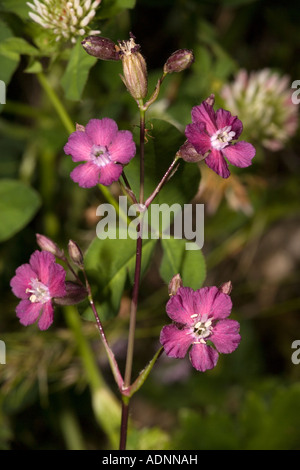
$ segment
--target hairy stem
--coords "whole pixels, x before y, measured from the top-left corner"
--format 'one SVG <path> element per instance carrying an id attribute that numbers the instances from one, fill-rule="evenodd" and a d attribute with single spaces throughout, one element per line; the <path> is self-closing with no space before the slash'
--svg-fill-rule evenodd
<path id="1" fill-rule="evenodd" d="M 124 382 L 114 355 L 108 343 L 106 336 L 104 332 L 103 327 L 96 308 L 94 302 L 89 282 L 84 268 L 82 269 L 86 284 L 86 288 L 88 293 L 88 297 L 90 305 L 94 314 L 97 326 L 99 332 L 104 346 L 106 351 L 111 368 L 113 375 L 118 386 L 120 391 L 123 389 Z"/>

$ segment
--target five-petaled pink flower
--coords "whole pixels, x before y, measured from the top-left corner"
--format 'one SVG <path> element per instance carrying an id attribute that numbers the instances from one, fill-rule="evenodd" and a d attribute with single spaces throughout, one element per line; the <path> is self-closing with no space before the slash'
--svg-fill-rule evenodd
<path id="1" fill-rule="evenodd" d="M 160 341 L 164 348 L 167 355 L 176 358 L 183 358 L 190 348 L 189 356 L 193 367 L 202 372 L 206 370 L 214 368 L 217 364 L 219 353 L 232 353 L 238 346 L 241 338 L 239 334 L 239 322 L 226 318 L 231 314 L 232 304 L 230 296 L 224 293 L 216 287 L 205 287 L 195 291 L 187 287 L 180 287 L 175 295 L 171 297 L 167 304 L 166 309 L 168 316 L 176 323 L 163 327 L 161 332 Z"/>
<path id="2" fill-rule="evenodd" d="M 74 162 L 86 162 L 76 167 L 70 174 L 71 178 L 83 188 L 89 188 L 95 186 L 100 183 L 106 186 L 119 179 L 123 170 L 123 165 L 127 164 L 134 156 L 136 152 L 136 147 L 131 132 L 127 130 L 123 130 L 119 131 L 116 122 L 108 117 L 101 119 L 91 119 L 85 127 L 79 126 L 77 130 L 69 136 L 68 141 L 64 148 L 64 152 L 68 155 L 71 155 Z"/>
<path id="3" fill-rule="evenodd" d="M 241 135 L 243 128 L 242 122 L 236 116 L 232 116 L 230 112 L 223 109 L 219 109 L 215 112 L 212 105 L 205 101 L 199 106 L 195 106 L 192 110 L 192 123 L 186 126 L 185 132 L 187 139 L 194 147 L 199 154 L 204 155 L 209 152 L 205 159 L 205 163 L 214 171 L 222 177 L 227 178 L 231 175 L 224 156 L 232 165 L 243 168 L 251 165 L 252 159 L 255 155 L 255 149 L 250 143 L 243 141 L 232 143 Z"/>
<path id="4" fill-rule="evenodd" d="M 41 330 L 47 330 L 53 321 L 53 310 L 52 299 L 56 297 L 62 297 L 66 295 L 65 280 L 66 274 L 64 268 L 55 262 L 55 256 L 49 252 L 36 250 L 31 256 L 29 263 L 24 264 L 17 268 L 16 274 L 11 280 L 10 284 L 13 292 L 21 301 L 16 308 L 17 316 L 22 324 L 26 326 L 34 323 L 39 317 L 38 325 Z"/>

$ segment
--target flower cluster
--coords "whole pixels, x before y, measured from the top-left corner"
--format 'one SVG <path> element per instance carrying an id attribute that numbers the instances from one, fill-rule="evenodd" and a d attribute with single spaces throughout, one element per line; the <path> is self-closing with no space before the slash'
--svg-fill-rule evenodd
<path id="1" fill-rule="evenodd" d="M 243 141 L 235 142 L 241 135 L 243 128 L 242 122 L 236 116 L 232 116 L 230 112 L 223 109 L 219 109 L 215 112 L 209 99 L 202 102 L 200 106 L 193 107 L 192 112 L 192 123 L 186 126 L 185 134 L 188 140 L 188 144 L 193 146 L 196 151 L 200 156 L 205 157 L 205 162 L 211 169 L 224 178 L 228 178 L 231 175 L 224 156 L 232 165 L 243 168 L 252 164 L 252 159 L 255 155 L 255 149 L 250 143 Z"/>
<path id="2" fill-rule="evenodd" d="M 99 34 L 101 31 L 89 31 L 88 25 L 94 17 L 96 13 L 96 9 L 102 1 L 100 0 L 71 0 L 47 0 L 41 1 L 37 0 L 33 0 L 33 3 L 27 2 L 27 4 L 33 11 L 29 13 L 30 18 L 44 28 L 51 30 L 56 37 L 56 41 L 62 40 L 71 40 L 72 43 L 75 43 L 78 36 L 84 36 L 88 31 L 90 35 Z"/>
<path id="3" fill-rule="evenodd" d="M 66 274 L 64 268 L 55 262 L 55 256 L 51 253 L 37 250 L 31 255 L 29 263 L 24 264 L 17 268 L 15 276 L 11 280 L 10 284 L 13 292 L 21 300 L 16 309 L 17 315 L 21 323 L 26 326 L 32 324 L 38 320 L 38 325 L 41 330 L 47 330 L 52 323 L 54 311 L 52 301 L 56 297 L 60 298 L 66 296 L 66 291 L 65 278 Z"/>
<path id="4" fill-rule="evenodd" d="M 298 123 L 298 107 L 293 104 L 291 98 L 292 92 L 290 86 L 290 80 L 288 76 L 281 76 L 267 68 L 259 71 L 253 71 L 249 73 L 243 69 L 238 72 L 232 84 L 227 84 L 221 89 L 220 94 L 224 100 L 226 105 L 232 112 L 237 113 L 242 120 L 247 130 L 247 134 L 254 140 L 261 143 L 264 147 L 274 151 L 278 150 L 284 147 L 289 138 L 295 134 Z"/>
<path id="5" fill-rule="evenodd" d="M 85 127 L 79 125 L 77 130 L 69 136 L 68 142 L 63 149 L 67 155 L 71 155 L 74 162 L 84 161 L 85 163 L 77 166 L 71 173 L 71 178 L 83 188 L 89 188 L 95 186 L 100 183 L 106 186 L 119 179 L 123 170 L 123 165 L 127 164 L 134 156 L 136 152 L 136 147 L 131 132 L 126 130 L 119 131 L 116 122 L 109 118 L 100 119 L 91 119 Z"/>
<path id="6" fill-rule="evenodd" d="M 167 313 L 174 323 L 163 327 L 160 337 L 160 341 L 167 355 L 174 358 L 183 358 L 189 350 L 189 357 L 194 368 L 203 372 L 216 366 L 218 359 L 220 353 L 231 353 L 238 347 L 241 338 L 239 334 L 239 322 L 226 318 L 230 315 L 232 307 L 232 302 L 227 290 L 215 287 L 205 287 L 195 291 L 187 287 L 179 287 L 175 295 L 172 295 L 166 306 Z"/>

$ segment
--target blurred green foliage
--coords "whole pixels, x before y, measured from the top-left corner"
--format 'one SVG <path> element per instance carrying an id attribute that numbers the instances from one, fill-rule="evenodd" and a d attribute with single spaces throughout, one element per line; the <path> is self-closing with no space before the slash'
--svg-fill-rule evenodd
<path id="1" fill-rule="evenodd" d="M 69 239 L 76 240 L 87 254 L 94 292 L 106 290 L 105 307 L 102 313 L 107 334 L 122 368 L 125 359 L 128 322 L 128 305 L 132 281 L 134 242 L 121 240 L 118 252 L 112 240 L 94 240 L 97 222 L 96 207 L 107 200 L 107 194 L 96 188 L 87 190 L 77 187 L 68 176 L 74 165 L 64 154 L 63 147 L 76 122 L 84 125 L 92 118 L 112 117 L 120 127 L 138 133 L 139 119 L 136 106 L 120 79 L 121 63 L 96 61 L 82 51 L 79 40 L 73 47 L 49 41 L 46 30 L 29 20 L 26 0 L 0 1 L 0 78 L 7 86 L 7 99 L 0 109 L 0 189 L 1 239 L 0 250 L 1 296 L 0 339 L 5 341 L 7 350 L 6 365 L 0 364 L 0 449 L 103 449 L 116 447 L 118 442 L 119 408 L 118 398 L 105 356 L 93 324 L 80 318 L 74 308 L 58 308 L 51 330 L 41 333 L 35 325 L 25 328 L 20 326 L 15 314 L 16 299 L 10 291 L 9 282 L 18 266 L 26 262 L 36 248 L 35 233 L 44 233 L 65 248 Z M 282 150 L 274 153 L 257 143 L 257 155 L 251 168 L 232 171 L 238 185 L 225 187 L 217 179 L 209 194 L 220 199 L 216 211 L 205 215 L 204 259 L 201 252 L 182 252 L 182 240 L 149 242 L 144 261 L 144 277 L 141 290 L 134 371 L 136 376 L 157 350 L 160 329 L 168 321 L 164 306 L 168 298 L 167 283 L 173 268 L 183 269 L 187 283 L 195 288 L 201 285 L 218 285 L 230 278 L 233 284 L 233 315 L 241 324 L 242 344 L 231 356 L 221 356 L 217 368 L 204 374 L 196 373 L 187 361 L 160 359 L 145 384 L 133 399 L 128 449 L 300 449 L 300 366 L 291 363 L 292 341 L 300 338 L 299 299 L 299 208 L 300 140 L 298 131 Z M 168 56 L 178 48 L 193 48 L 196 62 L 187 72 L 169 75 L 163 83 L 160 96 L 147 115 L 148 143 L 146 147 L 147 186 L 155 185 L 168 166 L 177 147 L 184 142 L 184 127 L 191 121 L 190 110 L 213 92 L 218 106 L 224 104 L 218 92 L 241 67 L 251 71 L 268 67 L 291 77 L 291 81 L 300 78 L 300 64 L 296 59 L 300 44 L 299 27 L 300 11 L 295 2 L 277 3 L 267 0 L 136 0 L 103 0 L 94 20 L 102 35 L 115 41 L 128 38 L 130 30 L 134 33 L 148 63 L 149 91 L 153 90 Z M 182 164 L 170 185 L 160 194 L 161 202 L 209 202 L 197 193 L 200 174 L 197 164 Z M 128 178 L 136 186 L 137 163 L 134 159 L 128 169 Z M 252 214 L 242 211 L 245 196 L 252 209 Z M 83 302 L 78 309 L 89 319 L 89 309 Z M 109 194 L 118 197 L 121 191 L 113 184 Z M 96 267 L 102 278 L 94 279 L 92 271 Z M 168 255 L 173 242 L 174 256 Z"/>

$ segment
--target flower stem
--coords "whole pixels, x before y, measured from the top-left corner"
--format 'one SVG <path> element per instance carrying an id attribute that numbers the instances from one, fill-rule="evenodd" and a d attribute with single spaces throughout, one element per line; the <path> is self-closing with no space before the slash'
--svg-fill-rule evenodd
<path id="1" fill-rule="evenodd" d="M 89 302 L 95 317 L 96 322 L 104 347 L 106 351 L 112 372 L 119 389 L 121 391 L 123 388 L 124 381 L 119 369 L 117 362 L 113 353 L 108 343 L 106 336 L 104 332 L 103 327 L 96 308 L 94 302 L 90 285 L 84 268 L 81 268 L 85 279 Z"/>
<path id="2" fill-rule="evenodd" d="M 141 270 L 142 254 L 142 223 L 140 223 L 137 228 L 138 234 L 136 246 L 136 259 L 133 290 L 131 303 L 127 353 L 126 360 L 124 382 L 124 392 L 130 387 L 132 371 L 136 322 L 139 291 Z M 139 100 L 140 118 L 140 190 L 139 201 L 142 205 L 144 201 L 144 155 L 145 133 L 145 110 L 143 107 L 143 101 Z M 120 450 L 124 450 L 126 446 L 129 411 L 129 396 L 128 398 L 125 393 L 122 397 L 122 411 L 120 437 Z"/>
<path id="3" fill-rule="evenodd" d="M 70 117 L 61 102 L 57 95 L 53 89 L 49 84 L 44 74 L 41 72 L 37 74 L 38 80 L 54 107 L 68 133 L 74 133 L 75 127 Z"/>
<path id="4" fill-rule="evenodd" d="M 155 102 L 158 97 L 160 90 L 161 85 L 163 81 L 167 74 L 167 73 L 164 72 L 163 74 L 158 80 L 157 84 L 153 93 L 150 98 L 145 104 L 143 107 L 144 110 L 147 110 L 151 104 L 152 105 Z"/>
<path id="5" fill-rule="evenodd" d="M 156 188 L 146 201 L 144 205 L 148 208 L 151 203 L 152 203 L 154 199 L 158 194 L 166 182 L 171 178 L 173 173 L 177 170 L 177 166 L 175 169 L 176 164 L 179 159 L 180 158 L 176 155 L 173 161 L 160 182 Z"/>
<path id="6" fill-rule="evenodd" d="M 124 398 L 122 402 L 122 411 L 121 424 L 120 437 L 120 441 L 119 450 L 126 450 L 127 432 L 128 425 L 129 409 L 129 399 Z"/>
<path id="7" fill-rule="evenodd" d="M 145 133 L 145 110 L 143 104 L 143 100 L 139 100 L 140 118 L 140 195 L 139 200 L 140 204 L 144 204 L 144 155 Z"/>

